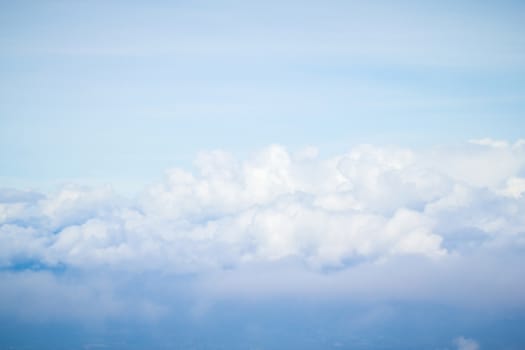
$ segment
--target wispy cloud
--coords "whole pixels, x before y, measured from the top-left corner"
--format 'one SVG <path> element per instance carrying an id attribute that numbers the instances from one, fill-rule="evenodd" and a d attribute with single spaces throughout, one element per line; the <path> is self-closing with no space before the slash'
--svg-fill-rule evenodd
<path id="1" fill-rule="evenodd" d="M 454 340 L 454 344 L 456 345 L 458 350 L 479 350 L 480 348 L 479 344 L 473 339 L 466 338 L 462 336 L 460 337 L 459 337 Z"/>

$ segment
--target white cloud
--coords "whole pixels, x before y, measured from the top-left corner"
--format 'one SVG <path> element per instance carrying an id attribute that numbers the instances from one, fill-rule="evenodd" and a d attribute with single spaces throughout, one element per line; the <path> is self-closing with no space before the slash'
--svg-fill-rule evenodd
<path id="1" fill-rule="evenodd" d="M 484 138 L 482 139 L 473 139 L 469 141 L 469 142 L 473 144 L 496 148 L 505 148 L 509 147 L 509 143 L 507 141 L 501 140 L 496 140 L 489 138 Z"/>
<path id="2" fill-rule="evenodd" d="M 501 193 L 507 196 L 511 197 L 518 198 L 522 197 L 525 193 L 525 178 L 517 177 L 510 177 L 506 182 L 506 186 L 502 189 Z"/>
<path id="3" fill-rule="evenodd" d="M 504 141 L 482 140 L 484 141 L 472 142 L 468 146 L 456 147 L 448 147 L 432 151 L 428 154 L 422 154 L 427 159 L 420 159 L 420 162 L 425 164 L 434 170 L 450 178 L 456 182 L 471 186 L 495 188 L 503 185 L 510 177 L 518 175 L 522 172 L 525 166 L 525 147 L 521 140 L 516 142 L 511 146 Z"/>
<path id="4" fill-rule="evenodd" d="M 56 229 L 82 222 L 94 217 L 101 217 L 108 214 L 113 207 L 117 205 L 118 198 L 109 186 L 94 188 L 88 188 L 72 185 L 67 185 L 62 188 L 52 196 L 38 202 L 40 213 L 48 220 L 48 224 L 52 227 Z"/>
<path id="5" fill-rule="evenodd" d="M 203 152 L 196 158 L 193 171 L 174 169 L 167 171 L 163 181 L 150 186 L 134 199 L 123 200 L 108 188 L 90 188 L 68 186 L 48 195 L 6 192 L 0 198 L 0 264 L 7 269 L 36 264 L 43 268 L 63 266 L 85 271 L 107 268 L 113 271 L 133 272 L 150 271 L 172 274 L 196 273 L 202 276 L 264 264 L 271 270 L 282 263 L 293 261 L 305 270 L 305 280 L 318 284 L 315 274 L 331 270 L 353 271 L 347 275 L 337 274 L 320 284 L 359 295 L 362 287 L 369 292 L 380 285 L 388 291 L 380 297 L 405 295 L 454 300 L 447 288 L 436 287 L 435 276 L 426 277 L 410 264 L 399 266 L 410 282 L 409 286 L 388 287 L 379 280 L 401 273 L 388 270 L 400 259 L 414 257 L 428 262 L 427 271 L 444 275 L 439 281 L 448 286 L 460 284 L 468 290 L 485 287 L 492 303 L 503 289 L 517 294 L 525 290 L 524 285 L 497 277 L 497 272 L 490 273 L 497 280 L 487 284 L 461 278 L 454 270 L 474 270 L 471 261 L 496 261 L 507 254 L 525 249 L 525 199 L 522 195 L 521 182 L 525 168 L 523 147 L 519 145 L 496 148 L 470 144 L 452 154 L 448 148 L 429 152 L 364 145 L 352 148 L 349 152 L 323 160 L 313 147 L 293 154 L 278 145 L 269 146 L 245 160 L 240 160 L 223 151 Z M 514 276 L 517 271 L 498 263 L 494 268 L 505 270 L 504 276 Z M 494 170 L 496 162 L 504 162 L 503 170 Z M 516 257 L 514 266 L 524 266 L 523 261 Z M 422 281 L 433 288 L 416 287 Z M 478 172 L 492 173 L 485 177 L 476 176 Z M 348 278 L 352 278 L 353 284 L 341 283 Z M 476 164 L 472 169 L 458 164 Z M 516 297 L 512 302 L 523 303 L 522 298 Z"/>
<path id="6" fill-rule="evenodd" d="M 478 350 L 480 349 L 479 345 L 475 340 L 463 337 L 459 337 L 454 340 L 454 344 L 456 345 L 458 350 Z"/>

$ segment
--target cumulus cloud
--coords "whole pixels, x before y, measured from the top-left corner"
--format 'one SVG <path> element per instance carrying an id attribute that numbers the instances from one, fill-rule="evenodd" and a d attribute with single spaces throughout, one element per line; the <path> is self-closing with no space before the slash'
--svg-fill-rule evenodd
<path id="1" fill-rule="evenodd" d="M 439 148 L 428 151 L 360 145 L 331 158 L 321 158 L 315 147 L 292 153 L 282 146 L 272 145 L 245 159 L 238 159 L 224 151 L 203 152 L 196 157 L 192 170 L 177 168 L 167 171 L 163 180 L 148 187 L 133 199 L 121 198 L 108 187 L 92 188 L 70 185 L 48 194 L 10 190 L 0 190 L 0 265 L 7 270 L 50 270 L 61 268 L 88 271 L 100 269 L 130 273 L 150 271 L 174 275 L 196 274 L 210 277 L 199 284 L 209 286 L 219 273 L 224 282 L 217 293 L 235 289 L 228 287 L 248 278 L 244 272 L 259 269 L 274 289 L 286 292 L 287 281 L 295 281 L 297 285 L 321 286 L 325 290 L 332 288 L 359 296 L 381 285 L 392 296 L 412 296 L 455 299 L 443 285 L 461 284 L 470 288 L 492 288 L 491 303 L 503 289 L 517 296 L 509 299 L 519 303 L 524 286 L 513 279 L 524 264 L 521 253 L 525 248 L 525 203 L 523 183 L 525 172 L 525 147 L 523 142 L 494 144 L 483 141 L 468 144 L 459 149 Z M 481 284 L 483 272 L 472 261 L 494 261 L 493 268 L 483 267 L 496 280 Z M 511 252 L 514 268 L 494 262 Z M 293 274 L 285 276 L 275 272 L 290 264 L 294 266 Z M 388 275 L 408 282 L 395 287 Z M 504 273 L 498 276 L 498 269 L 505 269 Z"/>
<path id="2" fill-rule="evenodd" d="M 41 258 L 52 263 L 59 261 L 83 266 L 98 262 L 111 264 L 136 259 L 147 261 L 163 260 L 165 267 L 181 268 L 206 262 L 220 265 L 233 258 L 232 264 L 256 260 L 274 260 L 294 255 L 321 265 L 336 265 L 356 256 L 378 258 L 396 254 L 420 254 L 428 256 L 439 256 L 447 253 L 441 244 L 444 235 L 451 229 L 475 228 L 487 233 L 507 234 L 522 232 L 524 222 L 517 213 L 523 208 L 520 179 L 516 177 L 523 167 L 523 148 L 508 150 L 504 157 L 512 160 L 512 172 L 495 183 L 490 182 L 481 187 L 471 180 L 472 175 L 443 171 L 457 162 L 457 152 L 449 163 L 439 161 L 439 166 L 431 166 L 425 156 L 406 149 L 387 149 L 370 146 L 359 146 L 342 155 L 327 159 L 318 159 L 315 151 L 292 154 L 282 147 L 274 144 L 244 162 L 223 151 L 204 152 L 197 157 L 194 171 L 178 169 L 168 170 L 164 181 L 145 190 L 134 203 L 125 203 L 107 188 L 90 189 L 68 186 L 47 197 L 35 199 L 27 196 L 3 201 L 1 209 L 4 237 L 14 236 L 13 243 L 25 236 L 34 243 L 33 229 L 41 240 L 43 251 L 17 251 L 21 253 L 42 254 Z M 492 171 L 492 152 L 476 150 L 476 156 L 486 172 Z M 446 227 L 446 216 L 458 216 L 453 228 Z M 202 261 L 176 261 L 184 256 Z M 465 154 L 463 162 L 473 161 L 470 154 Z M 12 254 L 15 250 L 8 241 L 5 245 Z M 441 232 L 434 232 L 437 225 L 446 228 Z M 18 230 L 26 233 L 13 234 Z"/>

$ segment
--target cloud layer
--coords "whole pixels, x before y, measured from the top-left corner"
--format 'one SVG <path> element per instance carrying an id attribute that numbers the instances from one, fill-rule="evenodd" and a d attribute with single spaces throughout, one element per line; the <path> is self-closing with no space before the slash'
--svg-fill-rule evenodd
<path id="1" fill-rule="evenodd" d="M 395 147 L 357 146 L 345 153 L 327 158 L 320 157 L 315 147 L 293 152 L 274 144 L 241 161 L 225 151 L 203 152 L 197 156 L 192 171 L 177 168 L 168 170 L 163 181 L 149 186 L 133 199 L 121 197 L 108 187 L 96 188 L 68 185 L 51 194 L 17 190 L 1 190 L 0 195 L 0 263 L 3 280 L 10 279 L 13 285 L 25 282 L 16 280 L 25 273 L 42 274 L 45 285 L 52 285 L 58 271 L 71 270 L 86 274 L 97 271 L 125 274 L 153 273 L 174 276 L 198 276 L 194 288 L 216 295 L 282 295 L 298 293 L 346 296 L 363 300 L 390 298 L 434 300 L 491 305 L 525 305 L 525 287 L 518 277 L 524 265 L 525 231 L 525 141 L 511 143 L 485 139 L 458 146 L 421 151 Z M 483 295 L 472 296 L 471 292 L 484 287 Z"/>

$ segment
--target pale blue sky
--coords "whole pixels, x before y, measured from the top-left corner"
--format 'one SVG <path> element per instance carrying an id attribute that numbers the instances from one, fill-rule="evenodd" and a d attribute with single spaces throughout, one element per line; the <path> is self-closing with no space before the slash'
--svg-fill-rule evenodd
<path id="1" fill-rule="evenodd" d="M 240 1 L 2 1 L 0 15 L 0 180 L 4 186 L 47 188 L 52 183 L 71 180 L 108 182 L 127 191 L 159 177 L 165 168 L 188 165 L 199 150 L 222 148 L 241 155 L 274 142 L 295 148 L 313 144 L 324 152 L 340 152 L 357 143 L 398 144 L 420 147 L 442 143 L 455 143 L 482 137 L 516 139 L 523 136 L 525 104 L 525 5 L 518 1 L 363 2 L 333 1 L 244 2 Z"/>

